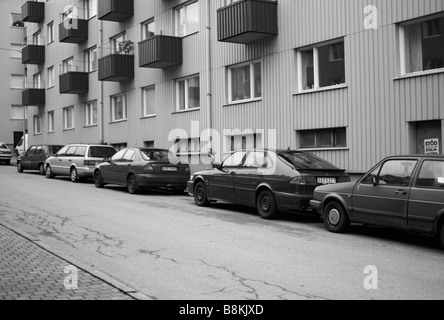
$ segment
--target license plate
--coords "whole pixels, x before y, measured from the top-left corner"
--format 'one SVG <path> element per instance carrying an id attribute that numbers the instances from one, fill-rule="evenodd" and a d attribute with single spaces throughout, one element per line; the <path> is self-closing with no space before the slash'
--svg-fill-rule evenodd
<path id="1" fill-rule="evenodd" d="M 335 178 L 317 178 L 317 183 L 322 185 L 335 184 L 337 183 L 337 179 Z"/>
<path id="2" fill-rule="evenodd" d="M 178 168 L 176 167 L 162 167 L 162 171 L 167 172 L 177 172 L 178 170 Z"/>

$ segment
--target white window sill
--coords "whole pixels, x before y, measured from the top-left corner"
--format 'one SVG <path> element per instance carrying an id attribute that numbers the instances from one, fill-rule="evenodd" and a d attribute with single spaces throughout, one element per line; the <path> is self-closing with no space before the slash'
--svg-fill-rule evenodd
<path id="1" fill-rule="evenodd" d="M 146 119 L 152 119 L 157 117 L 157 115 L 155 114 L 153 115 L 149 115 L 143 116 L 140 118 L 141 120 Z"/>
<path id="2" fill-rule="evenodd" d="M 192 108 L 194 109 L 180 110 L 176 111 L 171 114 L 179 114 L 193 112 L 202 110 L 199 108 Z"/>
<path id="3" fill-rule="evenodd" d="M 227 103 L 229 104 L 224 105 L 225 107 L 229 106 L 233 106 L 238 105 L 251 103 L 255 102 L 259 102 L 262 101 L 262 97 L 259 98 L 249 99 L 234 101 Z"/>
<path id="4" fill-rule="evenodd" d="M 412 78 L 416 77 L 420 77 L 425 76 L 437 74 L 444 73 L 444 68 L 439 68 L 441 69 L 436 69 L 424 71 L 417 72 L 405 74 L 399 77 L 395 78 L 394 77 L 394 81 Z"/>
<path id="5" fill-rule="evenodd" d="M 125 122 L 127 122 L 127 119 L 124 119 L 120 120 L 115 120 L 110 122 L 109 124 L 117 124 Z"/>
<path id="6" fill-rule="evenodd" d="M 315 89 L 301 91 L 297 93 L 294 94 L 295 96 L 298 95 L 310 94 L 315 93 L 327 91 L 338 90 L 343 89 L 347 89 L 349 85 L 345 84 L 340 84 L 342 85 L 338 85 L 326 87 Z"/>
<path id="7" fill-rule="evenodd" d="M 98 124 L 92 124 L 90 125 L 86 125 L 82 128 L 91 128 L 98 127 Z"/>

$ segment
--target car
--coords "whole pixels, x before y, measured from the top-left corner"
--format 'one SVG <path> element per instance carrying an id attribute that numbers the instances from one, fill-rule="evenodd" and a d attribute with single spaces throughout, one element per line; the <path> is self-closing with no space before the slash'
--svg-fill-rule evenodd
<path id="1" fill-rule="evenodd" d="M 306 210 L 317 186 L 326 184 L 350 181 L 350 176 L 343 170 L 338 168 L 327 161 L 309 153 L 289 150 L 243 150 L 232 153 L 221 165 L 215 164 L 212 169 L 198 172 L 192 175 L 191 179 L 188 183 L 188 190 L 193 197 L 197 206 L 207 206 L 214 201 L 226 201 L 256 208 L 260 216 L 265 219 L 272 219 L 276 217 L 279 211 L 300 210 Z"/>
<path id="2" fill-rule="evenodd" d="M 432 235 L 439 239 L 444 247 L 444 155 L 408 155 L 406 156 L 393 156 L 384 159 L 355 183 L 347 183 L 320 187 L 315 190 L 314 198 L 310 203 L 323 217 L 325 226 L 330 232 L 339 233 L 346 232 L 352 223 L 357 223 L 402 229 Z"/>
<path id="3" fill-rule="evenodd" d="M 12 157 L 12 153 L 5 143 L 1 142 L 0 143 L 0 163 L 5 163 L 3 164 L 9 165 Z"/>
<path id="4" fill-rule="evenodd" d="M 102 188 L 107 184 L 113 184 L 126 186 L 129 194 L 137 194 L 141 188 L 156 187 L 164 187 L 173 189 L 176 193 L 183 193 L 186 188 L 186 184 L 190 177 L 190 168 L 188 164 L 180 164 L 177 157 L 167 150 L 151 148 L 125 148 L 118 152 L 106 162 L 97 166 L 94 173 L 94 180 L 97 188 Z"/>
<path id="5" fill-rule="evenodd" d="M 106 159 L 110 158 L 117 152 L 115 148 L 109 145 L 79 144 L 71 144 L 65 146 L 54 156 L 47 159 L 45 163 L 45 176 L 49 179 L 59 176 L 69 176 L 72 182 L 77 182 L 82 179 L 93 178 L 95 167 Z"/>
<path id="6" fill-rule="evenodd" d="M 15 154 L 17 157 L 23 155 L 28 149 L 28 134 L 25 134 L 20 140 L 15 148 Z"/>
<path id="7" fill-rule="evenodd" d="M 55 155 L 63 146 L 57 145 L 36 145 L 30 147 L 26 152 L 26 153 L 21 156 L 17 157 L 17 171 L 22 174 L 26 170 L 38 170 L 41 175 L 45 175 L 45 161 L 50 157 Z"/>

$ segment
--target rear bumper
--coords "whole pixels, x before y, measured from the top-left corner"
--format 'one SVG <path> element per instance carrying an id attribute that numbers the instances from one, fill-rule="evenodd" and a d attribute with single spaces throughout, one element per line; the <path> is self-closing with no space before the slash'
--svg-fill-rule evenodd
<path id="1" fill-rule="evenodd" d="M 188 181 L 190 177 L 189 175 L 178 175 L 170 176 L 163 174 L 162 175 L 156 174 L 138 174 L 136 178 L 138 187 L 186 187 Z"/>
<path id="2" fill-rule="evenodd" d="M 292 210 L 298 210 L 305 209 L 309 208 L 309 202 L 314 197 L 310 194 L 297 194 L 287 193 L 275 192 L 275 196 L 278 209 L 283 211 Z"/>
<path id="3" fill-rule="evenodd" d="M 9 161 L 11 160 L 12 156 L 11 154 L 0 154 L 0 161 Z"/>
<path id="4" fill-rule="evenodd" d="M 85 167 L 77 167 L 78 176 L 81 178 L 93 178 L 95 168 Z"/>
<path id="5" fill-rule="evenodd" d="M 188 181 L 187 184 L 188 193 L 192 196 L 193 196 L 194 188 L 194 181 Z"/>

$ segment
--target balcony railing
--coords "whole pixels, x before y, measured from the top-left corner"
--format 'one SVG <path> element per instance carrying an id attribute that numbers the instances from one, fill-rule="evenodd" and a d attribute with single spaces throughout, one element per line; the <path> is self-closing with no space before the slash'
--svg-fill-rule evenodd
<path id="1" fill-rule="evenodd" d="M 139 43 L 139 65 L 140 67 L 164 69 L 173 66 L 182 64 L 183 59 L 182 46 L 182 38 L 162 35 L 158 35 Z"/>
<path id="2" fill-rule="evenodd" d="M 37 23 L 45 19 L 45 4 L 44 2 L 32 1 L 27 1 L 21 8 L 22 17 L 22 21 L 27 22 Z"/>
<path id="3" fill-rule="evenodd" d="M 98 19 L 101 20 L 119 22 L 123 21 L 134 15 L 134 0 L 98 0 Z"/>
<path id="4" fill-rule="evenodd" d="M 84 62 L 80 62 L 75 64 L 63 65 L 60 66 L 59 89 L 60 94 L 81 94 L 89 92 L 89 73 L 84 71 Z"/>
<path id="5" fill-rule="evenodd" d="M 66 43 L 73 43 L 78 44 L 83 42 L 87 40 L 89 35 L 89 21 L 85 11 L 77 9 L 75 6 L 69 6 L 65 11 L 60 14 L 59 35 L 59 41 Z"/>
<path id="6" fill-rule="evenodd" d="M 24 83 L 24 88 L 22 92 L 22 105 L 25 106 L 44 106 L 46 102 L 46 90 L 43 81 L 39 81 L 37 82 L 28 82 Z"/>
<path id="7" fill-rule="evenodd" d="M 134 78 L 134 54 L 127 54 L 113 53 L 99 59 L 98 64 L 98 73 L 99 81 L 104 81 L 121 82 L 129 80 Z"/>
<path id="8" fill-rule="evenodd" d="M 221 8 L 217 12 L 218 36 L 218 40 L 224 42 L 247 44 L 268 37 L 278 35 L 277 1 L 257 0 L 242 0 Z"/>
<path id="9" fill-rule="evenodd" d="M 39 37 L 36 39 L 32 38 L 28 40 L 22 50 L 22 63 L 25 64 L 39 65 L 44 63 L 45 61 L 45 44 L 44 39 L 43 37 Z"/>

